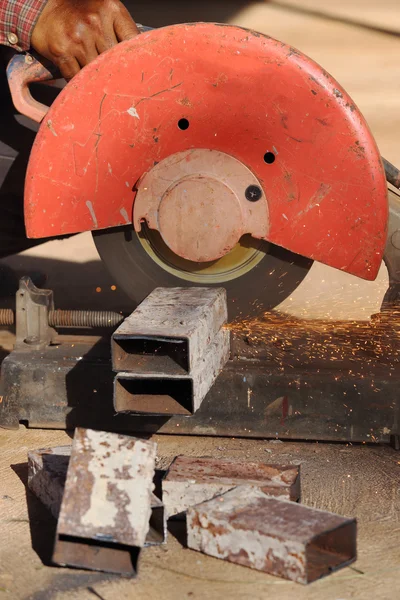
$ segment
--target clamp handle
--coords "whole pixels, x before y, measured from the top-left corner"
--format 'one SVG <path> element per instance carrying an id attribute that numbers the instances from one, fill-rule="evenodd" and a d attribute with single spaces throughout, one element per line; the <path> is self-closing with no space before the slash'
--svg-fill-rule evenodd
<path id="1" fill-rule="evenodd" d="M 31 94 L 29 84 L 50 81 L 61 76 L 57 68 L 48 61 L 44 62 L 43 59 L 38 60 L 33 54 L 17 54 L 9 62 L 7 68 L 7 78 L 14 106 L 22 114 L 30 118 L 39 124 L 42 121 L 49 109 L 49 107 L 35 100 Z"/>

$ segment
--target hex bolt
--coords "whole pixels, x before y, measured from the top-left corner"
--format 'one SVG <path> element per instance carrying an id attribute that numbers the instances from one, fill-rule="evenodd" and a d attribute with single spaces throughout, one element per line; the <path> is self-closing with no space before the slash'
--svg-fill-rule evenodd
<path id="1" fill-rule="evenodd" d="M 260 187 L 256 185 L 251 185 L 246 189 L 245 194 L 245 196 L 248 201 L 255 202 L 261 199 L 263 193 Z"/>

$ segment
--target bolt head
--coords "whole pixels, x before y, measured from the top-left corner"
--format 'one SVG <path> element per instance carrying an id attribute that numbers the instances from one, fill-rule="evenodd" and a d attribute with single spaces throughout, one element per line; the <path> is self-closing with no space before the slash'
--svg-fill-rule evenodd
<path id="1" fill-rule="evenodd" d="M 251 202 L 255 202 L 261 199 L 263 193 L 260 187 L 256 185 L 251 185 L 246 189 L 245 194 L 245 196 L 247 200 Z"/>

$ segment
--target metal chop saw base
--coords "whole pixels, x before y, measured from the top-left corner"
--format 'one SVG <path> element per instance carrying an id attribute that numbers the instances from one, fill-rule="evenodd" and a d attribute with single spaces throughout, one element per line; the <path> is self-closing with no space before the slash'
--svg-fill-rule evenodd
<path id="1" fill-rule="evenodd" d="M 383 369 L 375 374 L 374 389 L 368 379 L 343 377 L 341 371 L 334 369 L 321 369 L 318 374 L 314 369 L 293 368 L 279 373 L 274 366 L 262 360 L 246 361 L 238 359 L 230 360 L 196 414 L 190 417 L 149 417 L 126 415 L 116 415 L 112 405 L 113 382 L 108 345 L 101 341 L 96 342 L 70 338 L 44 350 L 14 351 L 4 362 L 2 374 L 4 396 L 0 408 L 0 427 L 17 428 L 20 422 L 30 427 L 72 429 L 76 426 L 118 431 L 162 433 L 342 441 L 389 442 L 392 435 L 400 435 L 398 394 L 400 374 Z"/>
<path id="2" fill-rule="evenodd" d="M 367 442 L 387 442 L 400 436 L 400 411 L 398 390 L 400 385 L 399 353 L 395 347 L 392 320 L 380 315 L 376 324 L 361 326 L 344 323 L 328 323 L 327 328 L 307 326 L 302 322 L 288 324 L 286 320 L 264 321 L 263 335 L 251 340 L 247 333 L 231 331 L 231 358 L 196 413 L 189 417 L 135 416 L 131 414 L 116 414 L 113 405 L 113 374 L 111 366 L 110 337 L 54 336 L 51 343 L 44 341 L 42 345 L 33 337 L 16 343 L 16 348 L 3 362 L 1 375 L 2 399 L 0 406 L 0 427 L 17 428 L 20 422 L 30 427 L 72 429 L 78 426 L 108 430 L 147 433 L 151 432 L 224 436 Z"/>

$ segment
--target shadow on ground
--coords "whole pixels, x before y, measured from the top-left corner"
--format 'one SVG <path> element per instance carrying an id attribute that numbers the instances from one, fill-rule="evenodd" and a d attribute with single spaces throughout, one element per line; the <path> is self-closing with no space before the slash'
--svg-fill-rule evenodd
<path id="1" fill-rule="evenodd" d="M 124 3 L 130 11 L 136 21 L 148 26 L 155 27 L 159 27 L 176 23 L 203 21 L 225 22 L 229 20 L 244 7 L 252 3 L 250 0 L 203 0 L 200 2 L 184 2 L 177 0 L 152 0 L 148 1 L 124 0 Z"/>
<path id="2" fill-rule="evenodd" d="M 114 289 L 114 281 L 108 274 L 101 261 L 92 260 L 87 262 L 79 263 L 28 255 L 17 255 L 6 259 L 6 264 L 0 265 L 0 275 L 2 282 L 0 293 L 1 307 L 15 307 L 15 295 L 20 277 L 25 276 L 30 276 L 36 284 L 45 289 L 52 289 L 55 293 L 55 304 L 57 309 L 106 310 L 113 310 L 129 314 L 135 307 L 132 302 L 120 289 Z"/>
<path id="3" fill-rule="evenodd" d="M 48 567 L 52 567 L 52 557 L 57 523 L 50 512 L 28 488 L 28 463 L 18 463 L 10 466 L 25 486 L 32 548 L 43 564 Z M 69 591 L 81 588 L 85 588 L 96 595 L 90 586 L 117 578 L 118 576 L 112 574 L 88 572 L 75 569 L 67 569 L 61 570 L 58 568 L 54 570 L 54 577 L 47 588 L 39 591 L 29 596 L 30 600 L 52 600 L 56 592 Z"/>
<path id="4" fill-rule="evenodd" d="M 56 521 L 50 512 L 30 490 L 28 487 L 28 463 L 10 465 L 25 487 L 32 547 L 37 554 L 44 565 L 51 566 L 51 560 L 56 530 Z"/>

